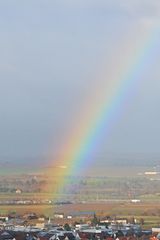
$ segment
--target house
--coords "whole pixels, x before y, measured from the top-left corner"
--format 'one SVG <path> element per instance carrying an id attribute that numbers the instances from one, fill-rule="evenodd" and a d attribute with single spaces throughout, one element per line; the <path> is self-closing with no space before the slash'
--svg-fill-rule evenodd
<path id="1" fill-rule="evenodd" d="M 37 235 L 39 240 L 51 240 L 56 239 L 55 234 L 54 234 L 51 232 L 41 232 Z"/>
<path id="2" fill-rule="evenodd" d="M 54 218 L 56 218 L 63 219 L 64 217 L 64 213 L 54 213 Z"/>
<path id="3" fill-rule="evenodd" d="M 21 194 L 22 192 L 22 190 L 20 189 L 16 189 L 16 194 Z"/>
<path id="4" fill-rule="evenodd" d="M 15 238 L 12 234 L 7 231 L 4 231 L 0 232 L 0 239 L 3 240 L 14 240 Z"/>
<path id="5" fill-rule="evenodd" d="M 122 224 L 127 224 L 128 223 L 128 219 L 126 218 L 116 218 L 113 222 L 112 220 L 113 223 Z"/>
<path id="6" fill-rule="evenodd" d="M 154 227 L 153 229 L 152 227 L 152 232 L 155 233 L 160 233 L 160 227 Z"/>
<path id="7" fill-rule="evenodd" d="M 76 238 L 73 233 L 74 232 L 68 231 L 67 230 L 64 234 L 65 238 L 65 240 L 75 240 Z"/>

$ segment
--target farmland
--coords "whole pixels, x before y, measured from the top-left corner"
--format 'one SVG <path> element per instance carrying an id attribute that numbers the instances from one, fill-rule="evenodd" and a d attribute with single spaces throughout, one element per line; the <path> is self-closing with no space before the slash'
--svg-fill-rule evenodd
<path id="1" fill-rule="evenodd" d="M 2 215 L 10 213 L 20 214 L 24 214 L 28 212 L 33 212 L 40 215 L 43 214 L 46 216 L 54 217 L 54 212 L 62 212 L 65 216 L 73 214 L 79 214 L 79 220 L 82 219 L 83 212 L 95 212 L 100 219 L 106 216 L 117 217 L 132 218 L 134 217 L 138 222 L 142 218 L 146 226 L 156 226 L 160 224 L 160 183 L 158 179 L 153 179 L 143 176 L 139 176 L 91 177 L 65 177 L 65 185 L 61 191 L 58 188 L 57 184 L 59 180 L 58 177 L 50 177 L 52 176 L 25 174 L 27 175 L 9 176 L 1 176 L 0 181 L 0 214 Z M 51 185 L 52 189 L 46 188 L 46 185 Z M 135 199 L 138 199 L 138 202 L 131 202 Z M 66 218 L 64 221 L 68 221 Z"/>
<path id="2" fill-rule="evenodd" d="M 144 225 L 148 227 L 149 226 L 156 226 L 160 224 L 160 202 L 158 203 L 154 206 L 151 202 L 138 204 L 117 202 L 109 202 L 107 203 L 78 203 L 66 205 L 60 205 L 56 206 L 50 205 L 10 205 L 6 205 L 0 206 L 0 214 L 3 215 L 10 213 L 15 213 L 19 215 L 22 215 L 26 213 L 33 212 L 39 215 L 43 215 L 53 217 L 53 212 L 59 212 L 64 213 L 65 216 L 69 215 L 72 213 L 77 213 L 77 216 L 75 220 L 74 217 L 72 221 L 84 219 L 82 215 L 82 213 L 87 212 L 95 212 L 96 214 L 100 219 L 106 216 L 108 216 L 120 218 L 127 218 L 129 219 L 133 217 L 138 221 L 143 218 L 144 220 Z M 63 219 L 64 222 L 68 221 L 67 219 Z M 78 216 L 79 213 L 81 213 L 81 216 Z"/>

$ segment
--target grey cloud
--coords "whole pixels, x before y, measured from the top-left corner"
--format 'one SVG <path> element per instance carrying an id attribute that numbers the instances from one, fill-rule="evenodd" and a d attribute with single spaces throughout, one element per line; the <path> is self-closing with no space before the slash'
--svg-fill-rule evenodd
<path id="1" fill-rule="evenodd" d="M 30 156 L 41 156 L 48 151 L 50 144 L 53 152 L 57 154 L 59 146 L 65 144 L 66 138 L 73 129 L 76 117 L 82 113 L 83 119 L 83 108 L 95 86 L 105 82 L 107 78 L 97 78 L 104 67 L 105 73 L 110 65 L 114 71 L 116 58 L 121 59 L 123 52 L 115 50 L 121 48 L 122 38 L 130 32 L 135 40 L 140 33 L 138 26 L 154 27 L 159 21 L 159 1 L 135 0 L 72 0 L 64 1 L 58 0 L 54 1 L 50 0 L 23 1 L 10 1 L 6 0 L 0 2 L 0 112 L 1 116 L 0 131 L 0 155 L 7 156 L 14 161 L 18 158 L 26 159 Z M 146 69 L 146 76 L 143 76 L 145 80 L 140 88 L 141 93 L 133 99 L 133 105 L 128 103 L 132 113 L 124 115 L 122 120 L 112 130 L 112 135 L 108 137 L 104 134 L 104 146 L 99 147 L 105 160 L 106 151 L 118 152 L 123 151 L 130 151 L 134 152 L 147 149 L 146 151 L 158 150 L 158 142 L 146 141 L 146 130 L 154 138 L 159 140 L 159 112 L 155 104 L 160 102 L 158 89 L 159 71 L 159 55 L 155 53 L 151 57 L 151 62 L 155 61 L 156 55 L 156 63 Z M 154 122 L 154 127 L 150 125 L 150 121 Z M 139 138 L 139 132 L 144 133 Z M 80 118 L 77 125 L 82 123 Z M 128 132 L 124 139 L 124 132 Z M 117 57 L 118 51 L 122 54 Z M 153 118 L 148 119 L 152 113 Z M 140 141 L 136 144 L 138 138 Z"/>

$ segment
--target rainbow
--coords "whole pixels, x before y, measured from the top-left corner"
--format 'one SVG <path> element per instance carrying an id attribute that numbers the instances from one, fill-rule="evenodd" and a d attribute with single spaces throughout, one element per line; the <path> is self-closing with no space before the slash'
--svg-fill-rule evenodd
<path id="1" fill-rule="evenodd" d="M 155 32 L 152 26 L 151 26 L 146 29 L 141 28 L 135 38 L 133 34 L 130 34 L 123 39 L 122 40 L 121 47 L 115 45 L 114 53 L 111 57 L 110 62 L 107 62 L 106 66 L 104 67 L 105 71 L 101 71 L 91 87 L 91 94 L 89 94 L 88 100 L 83 107 L 75 121 L 75 125 L 66 140 L 65 146 L 60 149 L 60 157 L 51 163 L 53 167 L 49 170 L 51 174 L 59 176 L 58 187 L 61 191 L 65 185 L 65 176 L 70 175 L 76 172 L 80 174 L 80 172 L 85 171 L 92 160 L 93 151 L 101 144 L 101 138 L 102 140 L 105 131 L 105 136 L 109 137 L 110 131 L 125 109 L 125 102 L 130 100 L 130 97 L 134 94 L 134 90 L 140 83 L 142 71 L 144 71 L 154 44 L 153 43 L 155 39 Z M 55 199 L 58 200 L 58 195 Z"/>

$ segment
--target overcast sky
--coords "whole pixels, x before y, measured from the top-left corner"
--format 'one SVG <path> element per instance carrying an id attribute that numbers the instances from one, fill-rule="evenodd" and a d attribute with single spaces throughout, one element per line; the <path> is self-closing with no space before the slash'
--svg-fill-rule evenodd
<path id="1" fill-rule="evenodd" d="M 57 156 L 60 148 L 65 142 L 73 128 L 77 114 L 83 112 L 83 107 L 95 85 L 95 81 L 102 81 L 94 77 L 101 71 L 105 72 L 105 67 L 112 57 L 117 58 L 115 48 L 120 50 L 123 39 L 130 34 L 135 38 L 133 42 L 141 36 L 141 30 L 153 32 L 155 43 L 151 44 L 146 67 L 140 72 L 141 82 L 132 92 L 131 97 L 118 118 L 113 125 L 109 135 L 103 134 L 101 141 L 94 153 L 106 162 L 107 155 L 148 156 L 160 156 L 160 71 L 160 40 L 160 0 L 54 0 L 29 0 L 25 1 L 17 0 L 0 0 L 0 6 L 0 120 L 0 161 L 23 162 L 37 163 L 43 159 L 47 159 L 48 155 Z"/>

